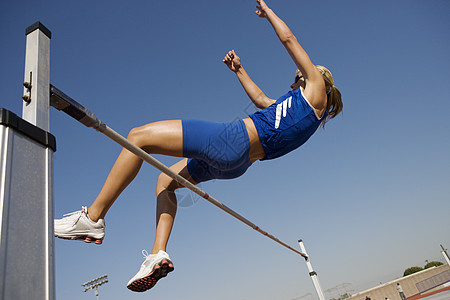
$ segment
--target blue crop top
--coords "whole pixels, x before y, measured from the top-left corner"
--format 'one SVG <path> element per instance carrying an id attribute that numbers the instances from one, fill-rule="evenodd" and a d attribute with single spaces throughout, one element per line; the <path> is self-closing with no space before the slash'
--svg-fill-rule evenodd
<path id="1" fill-rule="evenodd" d="M 310 102 L 308 102 L 300 88 L 294 91 L 290 91 L 281 97 L 273 104 L 268 107 L 249 116 L 253 121 L 256 128 L 266 156 L 263 160 L 267 160 L 277 158 L 286 154 L 296 149 L 306 142 L 315 132 L 327 114 L 326 111 L 320 120 Z"/>

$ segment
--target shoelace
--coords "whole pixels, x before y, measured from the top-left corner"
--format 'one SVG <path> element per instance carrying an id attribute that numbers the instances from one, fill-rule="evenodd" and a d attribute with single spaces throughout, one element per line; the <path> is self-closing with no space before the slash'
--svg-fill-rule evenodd
<path id="1" fill-rule="evenodd" d="M 147 252 L 148 251 L 144 249 L 143 248 L 142 253 L 145 259 L 144 262 L 143 262 L 141 267 L 145 267 L 146 263 L 148 262 L 151 256 L 155 256 L 158 254 L 150 254 Z"/>
<path id="2" fill-rule="evenodd" d="M 69 213 L 63 215 L 63 217 L 67 217 L 66 220 L 67 222 L 70 221 L 74 220 L 73 224 L 76 224 L 81 217 L 83 213 L 86 213 L 87 215 L 87 208 L 86 206 L 82 206 L 82 209 L 79 211 L 77 211 Z M 77 213 L 78 215 L 77 217 L 75 221 L 75 218 L 74 218 Z M 74 217 L 71 217 L 72 216 Z"/>

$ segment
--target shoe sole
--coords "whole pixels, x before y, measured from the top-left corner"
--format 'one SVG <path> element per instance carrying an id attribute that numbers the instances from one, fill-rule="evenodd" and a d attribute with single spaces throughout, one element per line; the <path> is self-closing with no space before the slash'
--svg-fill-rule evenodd
<path id="1" fill-rule="evenodd" d="M 85 237 L 84 241 L 87 243 L 94 243 L 99 245 L 102 244 L 103 239 L 98 239 L 90 237 Z"/>
<path id="2" fill-rule="evenodd" d="M 164 259 L 160 263 L 155 265 L 151 273 L 142 278 L 135 281 L 128 285 L 127 288 L 135 292 L 143 292 L 148 290 L 155 286 L 158 281 L 162 278 L 167 276 L 167 274 L 173 271 L 174 267 L 171 261 Z"/>
<path id="3" fill-rule="evenodd" d="M 98 245 L 102 244 L 103 239 L 97 239 L 93 237 L 85 236 L 67 237 L 58 236 L 54 235 L 57 237 L 62 239 L 71 240 L 79 240 L 83 241 L 87 243 L 94 243 Z"/>

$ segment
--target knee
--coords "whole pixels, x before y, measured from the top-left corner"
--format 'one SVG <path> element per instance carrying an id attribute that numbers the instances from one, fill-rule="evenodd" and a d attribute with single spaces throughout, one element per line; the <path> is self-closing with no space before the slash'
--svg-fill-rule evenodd
<path id="1" fill-rule="evenodd" d="M 183 187 L 176 181 L 169 176 L 164 173 L 161 173 L 158 178 L 157 182 L 156 193 L 158 194 L 162 192 L 164 190 L 166 190 L 170 192 L 174 192 L 176 189 L 181 188 Z"/>
<path id="2" fill-rule="evenodd" d="M 136 144 L 136 143 L 139 139 L 139 128 L 133 128 L 133 130 L 132 128 L 128 134 L 127 139 L 131 142 L 135 144 Z"/>
<path id="3" fill-rule="evenodd" d="M 142 127 L 138 127 L 131 129 L 127 137 L 128 140 L 139 147 L 143 147 L 147 142 L 146 141 L 146 137 L 151 136 L 152 136 L 151 131 L 152 130 L 151 126 L 140 126 Z"/>

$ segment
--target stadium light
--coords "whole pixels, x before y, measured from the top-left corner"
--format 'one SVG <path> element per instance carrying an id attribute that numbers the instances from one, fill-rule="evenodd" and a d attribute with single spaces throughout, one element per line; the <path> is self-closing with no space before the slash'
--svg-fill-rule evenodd
<path id="1" fill-rule="evenodd" d="M 99 300 L 99 298 L 98 287 L 108 282 L 108 280 L 107 275 L 104 275 L 97 278 L 91 280 L 81 285 L 84 287 L 85 287 L 83 291 L 83 292 L 87 292 L 90 289 L 94 289 L 97 300 Z"/>

